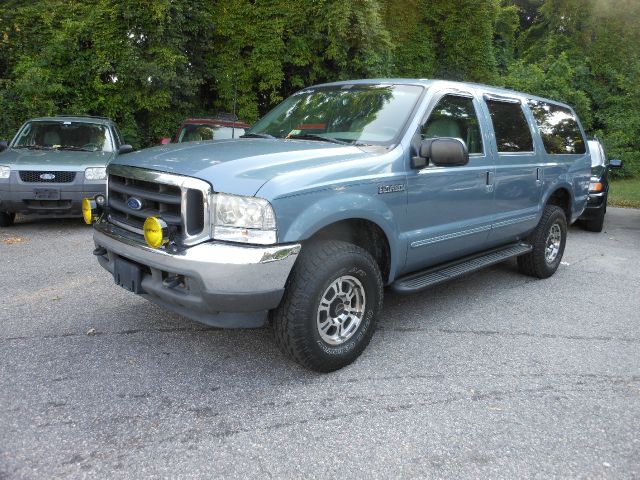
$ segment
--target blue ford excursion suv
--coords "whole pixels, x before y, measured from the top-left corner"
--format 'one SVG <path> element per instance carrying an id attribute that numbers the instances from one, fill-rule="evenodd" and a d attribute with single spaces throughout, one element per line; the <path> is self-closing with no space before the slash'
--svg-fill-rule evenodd
<path id="1" fill-rule="evenodd" d="M 325 372 L 341 368 L 358 357 L 372 337 L 386 288 L 409 294 L 514 256 L 524 274 L 544 279 L 556 272 L 564 251 L 568 225 L 580 216 L 587 202 L 591 165 L 587 142 L 573 109 L 555 101 L 481 85 L 427 80 L 387 79 L 340 82 L 309 87 L 289 97 L 254 125 L 241 139 L 160 146 L 118 157 L 108 165 L 108 198 L 85 199 L 85 221 L 94 223 L 95 255 L 117 284 L 185 317 L 218 327 L 256 327 L 271 323 L 277 344 L 285 354 L 308 368 Z"/>

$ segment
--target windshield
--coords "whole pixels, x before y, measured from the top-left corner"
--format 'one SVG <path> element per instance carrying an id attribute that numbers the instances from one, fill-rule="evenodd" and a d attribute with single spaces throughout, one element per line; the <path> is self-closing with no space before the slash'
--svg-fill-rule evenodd
<path id="1" fill-rule="evenodd" d="M 423 90 L 421 86 L 405 85 L 345 85 L 306 89 L 288 98 L 269 113 L 248 131 L 248 135 L 260 135 L 284 138 L 328 139 L 349 143 L 382 145 L 389 144 L 401 131 Z"/>
<path id="2" fill-rule="evenodd" d="M 190 124 L 183 126 L 178 136 L 178 142 L 185 142 L 209 140 L 215 140 L 237 138 L 245 133 L 244 128 L 235 127 L 235 133 L 231 127 L 219 126 L 207 124 Z"/>
<path id="3" fill-rule="evenodd" d="M 603 151 L 601 144 L 597 141 L 589 141 L 589 148 L 591 156 L 592 167 L 600 166 L 605 164 L 605 159 Z"/>
<path id="4" fill-rule="evenodd" d="M 113 148 L 109 130 L 103 125 L 70 121 L 33 121 L 26 124 L 20 132 L 12 148 L 43 149 L 71 150 L 97 152 L 96 151 L 112 152 Z"/>

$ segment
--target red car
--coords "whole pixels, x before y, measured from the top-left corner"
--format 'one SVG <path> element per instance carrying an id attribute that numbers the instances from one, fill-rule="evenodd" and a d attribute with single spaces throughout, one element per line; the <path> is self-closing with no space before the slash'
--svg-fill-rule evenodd
<path id="1" fill-rule="evenodd" d="M 227 118 L 223 119 L 217 118 L 189 118 L 184 121 L 174 137 L 172 139 L 167 137 L 161 139 L 161 144 L 189 142 L 194 141 L 215 140 L 237 138 L 245 133 L 245 130 L 251 126 L 244 122 Z"/>

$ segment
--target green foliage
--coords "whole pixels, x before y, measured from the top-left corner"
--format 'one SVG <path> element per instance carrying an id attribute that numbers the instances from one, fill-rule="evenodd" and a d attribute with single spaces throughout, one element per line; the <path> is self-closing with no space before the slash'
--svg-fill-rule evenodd
<path id="1" fill-rule="evenodd" d="M 494 36 L 493 43 L 498 71 L 503 71 L 513 62 L 515 53 L 516 35 L 520 22 L 519 13 L 518 8 L 514 5 L 506 5 L 498 8 L 493 28 Z"/>
<path id="2" fill-rule="evenodd" d="M 585 129 L 589 129 L 592 122 L 591 102 L 587 94 L 578 87 L 575 80 L 578 76 L 568 60 L 566 53 L 562 53 L 556 58 L 547 57 L 544 62 L 530 64 L 520 60 L 511 64 L 508 69 L 507 74 L 503 77 L 502 82 L 505 86 L 514 90 L 523 91 L 536 95 L 562 101 L 571 105 L 575 108 Z"/>
<path id="3" fill-rule="evenodd" d="M 576 108 L 588 133 L 599 136 L 604 142 L 610 157 L 623 158 L 626 167 L 617 176 L 631 176 L 640 174 L 640 104 L 638 80 L 640 71 L 640 31 L 637 27 L 640 17 L 640 3 L 635 0 L 547 0 L 537 8 L 536 20 L 518 38 L 519 59 L 509 67 L 504 83 L 513 87 L 565 101 Z"/>
<path id="4" fill-rule="evenodd" d="M 640 208 L 640 177 L 618 180 L 611 182 L 608 197 L 608 201 L 611 206 L 634 208 Z"/>
<path id="5" fill-rule="evenodd" d="M 278 102 L 296 90 L 313 83 L 358 77 L 382 76 L 388 73 L 390 60 L 391 44 L 388 33 L 382 25 L 378 5 L 374 0 L 325 0 L 298 3 L 294 7 L 279 0 L 257 3 L 247 0 L 239 0 L 232 2 L 221 2 L 214 6 L 213 16 L 216 20 L 215 42 L 212 53 L 208 96 L 216 110 L 230 110 L 236 87 L 239 116 L 248 121 L 254 121 Z"/>
<path id="6" fill-rule="evenodd" d="M 393 63 L 391 67 L 393 76 L 413 78 L 428 78 L 435 75 L 437 66 L 436 59 L 436 46 L 432 30 L 427 24 L 426 14 L 429 2 L 425 0 L 388 0 L 384 5 L 383 12 L 386 28 L 393 33 L 394 45 Z"/>
<path id="7" fill-rule="evenodd" d="M 110 116 L 120 123 L 125 137 L 136 146 L 151 145 L 161 136 L 170 135 L 184 117 L 232 110 L 236 93 L 239 117 L 252 122 L 284 97 L 305 85 L 338 79 L 387 75 L 390 71 L 392 45 L 387 31 L 382 24 L 378 2 L 374 0 L 325 0 L 292 4 L 277 0 L 264 1 L 148 0 L 137 2 L 39 0 L 26 5 L 17 2 L 0 24 L 3 48 L 0 57 L 0 134 L 7 138 L 27 117 L 57 113 L 84 113 Z"/>
<path id="8" fill-rule="evenodd" d="M 391 0 L 304 0 L 294 3 L 275 0 L 142 0 L 134 2 L 115 2 L 111 0 L 4 0 L 0 21 L 0 138 L 9 138 L 28 117 L 61 113 L 107 115 L 118 121 L 128 141 L 137 146 L 150 146 L 163 136 L 170 136 L 183 118 L 232 111 L 235 103 L 239 117 L 251 123 L 288 95 L 305 86 L 340 79 L 390 76 L 443 78 L 498 84 L 567 102 L 575 107 L 588 134 L 601 137 L 610 155 L 626 161 L 622 176 L 640 175 L 640 4 L 637 0 Z"/>
<path id="9" fill-rule="evenodd" d="M 2 133 L 6 135 L 8 128 L 13 130 L 24 120 L 32 116 L 59 113 L 104 115 L 112 117 L 122 124 L 126 136 L 137 146 L 153 143 L 160 133 L 173 128 L 194 101 L 201 74 L 190 67 L 186 49 L 193 30 L 194 10 L 186 5 L 163 0 L 117 3 L 106 0 L 94 2 L 78 2 L 48 1 L 17 8 L 4 33 L 8 43 L 19 46 L 8 59 L 8 70 L 0 103 L 3 112 Z"/>
<path id="10" fill-rule="evenodd" d="M 427 6 L 427 24 L 434 33 L 436 45 L 436 76 L 447 79 L 473 81 L 489 83 L 496 79 L 496 62 L 493 45 L 494 22 L 497 14 L 498 6 L 495 0 L 459 0 L 455 2 L 448 0 L 430 0 Z"/>

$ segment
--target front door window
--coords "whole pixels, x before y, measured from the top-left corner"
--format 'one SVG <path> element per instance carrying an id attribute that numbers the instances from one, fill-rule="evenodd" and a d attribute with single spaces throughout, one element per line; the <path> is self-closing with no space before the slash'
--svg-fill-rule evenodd
<path id="1" fill-rule="evenodd" d="M 438 102 L 421 131 L 421 135 L 423 139 L 430 138 L 447 137 L 458 138 L 464 141 L 470 154 L 478 154 L 483 153 L 483 148 L 478 119 L 472 98 L 452 95 L 445 95 Z"/>

